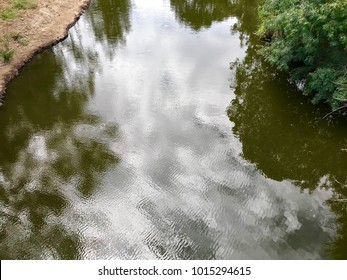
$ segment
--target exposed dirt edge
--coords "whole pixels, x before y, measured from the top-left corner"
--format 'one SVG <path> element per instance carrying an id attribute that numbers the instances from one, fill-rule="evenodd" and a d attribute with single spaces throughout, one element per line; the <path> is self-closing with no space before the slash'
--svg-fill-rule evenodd
<path id="1" fill-rule="evenodd" d="M 26 63 L 30 61 L 35 55 L 53 46 L 66 39 L 68 36 L 69 29 L 75 25 L 78 20 L 89 6 L 92 0 L 82 0 L 76 3 L 74 17 L 70 21 L 65 27 L 63 32 L 53 33 L 51 34 L 51 38 L 48 38 L 48 40 L 43 41 L 38 45 L 33 48 L 29 48 L 27 52 L 21 53 L 20 57 L 15 61 L 6 65 L 6 69 L 0 69 L 0 96 L 4 94 L 6 90 L 6 86 L 8 82 L 19 74 L 19 70 L 24 67 Z M 41 32 L 40 28 L 36 32 Z M 3 63 L 0 66 L 1 67 L 6 64 Z M 64 13 L 66 11 L 60 11 Z M 30 36 L 27 38 L 30 40 Z M 59 24 L 59 22 L 56 23 Z"/>

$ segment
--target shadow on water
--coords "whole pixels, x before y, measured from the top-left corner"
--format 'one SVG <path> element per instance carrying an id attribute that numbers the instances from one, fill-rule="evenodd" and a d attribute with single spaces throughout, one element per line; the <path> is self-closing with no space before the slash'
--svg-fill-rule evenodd
<path id="1" fill-rule="evenodd" d="M 104 172 L 119 162 L 119 158 L 110 147 L 110 143 L 118 138 L 118 129 L 116 125 L 104 122 L 98 117 L 89 112 L 86 106 L 93 97 L 96 74 L 99 70 L 99 57 L 94 48 L 82 41 L 80 28 L 85 24 L 84 16 L 71 33 L 69 38 L 52 50 L 46 51 L 38 56 L 22 71 L 21 75 L 9 84 L 7 92 L 6 105 L 0 113 L 0 259 L 45 259 L 49 258 L 64 259 L 79 259 L 83 253 L 78 232 L 69 228 L 62 222 L 64 211 L 74 206 L 69 202 L 75 196 L 84 201 L 97 192 L 102 182 Z M 116 1 L 119 5 L 115 6 L 113 1 L 97 1 L 95 12 L 98 20 L 96 34 L 98 39 L 108 43 L 123 41 L 130 25 L 128 15 L 129 1 Z M 94 9 L 87 15 L 94 19 Z M 109 14 L 109 10 L 115 10 L 116 15 Z"/>
<path id="2" fill-rule="evenodd" d="M 280 73 L 263 61 L 258 52 L 260 42 L 254 35 L 255 27 L 247 31 L 247 50 L 245 58 L 241 61 L 237 60 L 230 65 L 235 79 L 232 85 L 235 95 L 227 111 L 230 119 L 234 124 L 233 131 L 242 144 L 242 156 L 248 161 L 256 164 L 257 168 L 267 177 L 277 181 L 290 180 L 299 188 L 313 191 L 319 187 L 329 189 L 333 192 L 333 197 L 327 202 L 337 216 L 338 226 L 337 239 L 326 245 L 326 251 L 332 258 L 347 259 L 347 215 L 346 211 L 347 183 L 347 126 L 345 117 L 326 120 L 322 118 L 326 113 L 328 108 L 324 106 L 313 106 L 306 97 L 302 96 L 295 86 L 290 84 L 287 75 Z M 242 32 L 242 25 L 234 29 Z"/>

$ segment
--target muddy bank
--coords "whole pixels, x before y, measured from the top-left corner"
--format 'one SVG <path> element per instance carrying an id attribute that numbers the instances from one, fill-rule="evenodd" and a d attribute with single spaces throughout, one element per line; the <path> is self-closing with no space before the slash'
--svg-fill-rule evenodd
<path id="1" fill-rule="evenodd" d="M 4 93 L 7 82 L 18 74 L 18 70 L 36 54 L 44 49 L 53 45 L 62 40 L 67 36 L 69 28 L 73 25 L 88 6 L 91 0 L 37 0 L 35 8 L 29 9 L 21 10 L 19 14 L 12 19 L 4 19 L 0 18 L 0 34 L 2 41 L 2 49 L 6 43 L 8 49 L 15 51 L 9 62 L 5 62 L 2 56 L 0 60 L 0 94 Z"/>

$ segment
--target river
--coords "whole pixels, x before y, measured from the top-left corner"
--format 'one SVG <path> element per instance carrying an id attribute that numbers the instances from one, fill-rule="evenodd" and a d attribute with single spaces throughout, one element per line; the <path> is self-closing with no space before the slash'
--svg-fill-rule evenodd
<path id="1" fill-rule="evenodd" d="M 286 75 L 276 71 L 264 62 L 257 52 L 260 43 L 254 34 L 257 28 L 257 0 L 116 0 L 112 1 L 94 0 L 90 8 L 70 31 L 65 41 L 35 57 L 8 86 L 5 104 L 0 110 L 0 259 L 314 259 L 338 259 L 347 257 L 347 200 L 347 121 L 342 118 L 321 119 L 328 110 L 323 106 L 313 106 L 289 81 Z"/>

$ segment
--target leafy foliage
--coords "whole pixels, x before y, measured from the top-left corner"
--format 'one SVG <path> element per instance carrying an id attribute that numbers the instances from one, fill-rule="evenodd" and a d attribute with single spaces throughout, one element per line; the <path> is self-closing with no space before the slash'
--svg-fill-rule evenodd
<path id="1" fill-rule="evenodd" d="M 269 62 L 281 70 L 289 71 L 293 80 L 297 83 L 303 84 L 304 94 L 311 96 L 313 104 L 322 101 L 328 102 L 334 110 L 347 102 L 347 0 L 262 0 L 263 4 L 260 9 L 261 25 L 257 33 L 267 42 L 261 52 Z"/>

